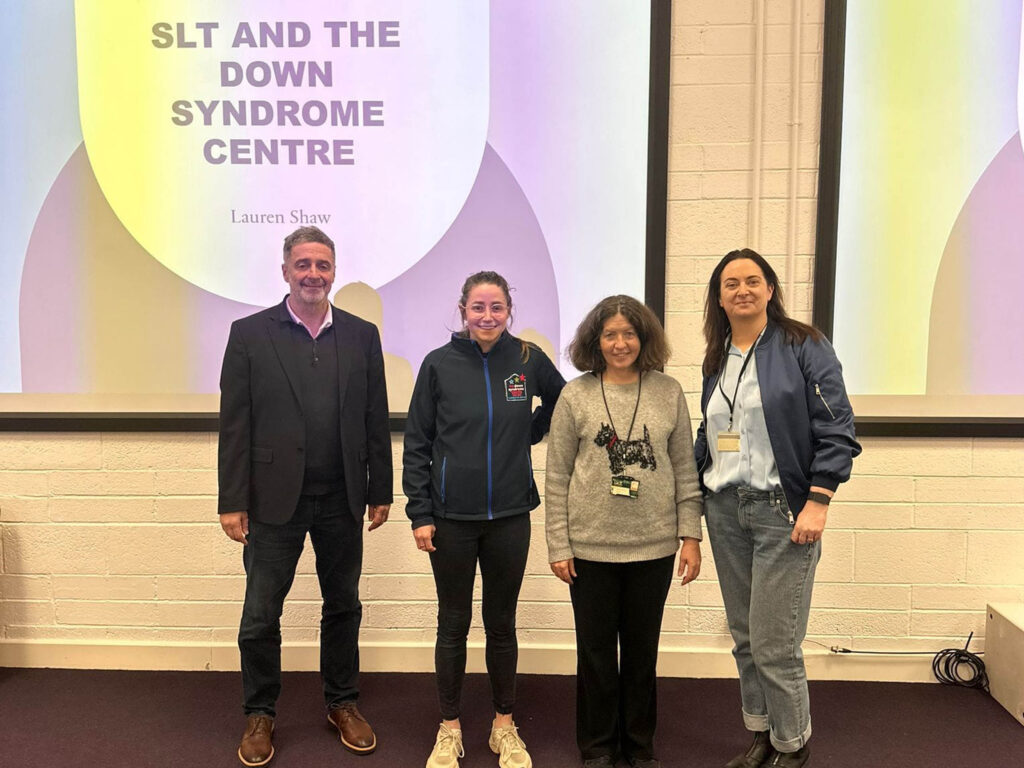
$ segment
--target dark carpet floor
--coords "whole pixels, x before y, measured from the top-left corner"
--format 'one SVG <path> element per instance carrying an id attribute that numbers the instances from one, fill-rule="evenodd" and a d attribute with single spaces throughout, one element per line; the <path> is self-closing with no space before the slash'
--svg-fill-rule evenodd
<path id="1" fill-rule="evenodd" d="M 235 673 L 129 672 L 0 668 L 0 766 L 7 768 L 65 767 L 136 768 L 175 766 L 240 766 L 234 752 L 245 723 L 240 708 L 240 677 Z M 965 768 L 1024 765 L 1024 728 L 984 692 L 938 685 L 818 681 L 810 683 L 814 730 L 810 767 L 819 768 Z M 375 727 L 380 746 L 372 756 L 358 757 L 344 751 L 323 712 L 318 676 L 313 673 L 286 673 L 276 723 L 274 768 L 317 768 L 321 766 L 361 766 L 365 768 L 423 768 L 439 722 L 431 674 L 363 674 L 361 709 Z M 718 768 L 747 745 L 748 737 L 741 724 L 737 681 L 662 679 L 659 684 L 658 753 L 666 768 Z M 574 768 L 580 764 L 574 741 L 574 677 L 521 674 L 516 719 L 537 768 Z M 494 768 L 498 761 L 486 745 L 491 716 L 486 677 L 469 675 L 464 689 L 462 717 L 466 752 L 461 768 Z"/>

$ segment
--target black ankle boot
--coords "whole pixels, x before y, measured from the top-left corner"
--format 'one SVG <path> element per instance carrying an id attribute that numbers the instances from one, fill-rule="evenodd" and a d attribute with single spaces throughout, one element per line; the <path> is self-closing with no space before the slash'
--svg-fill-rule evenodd
<path id="1" fill-rule="evenodd" d="M 781 752 L 776 752 L 774 758 L 764 764 L 768 768 L 801 768 L 807 764 L 809 759 L 809 748 L 807 745 L 794 752 L 785 753 Z"/>
<path id="2" fill-rule="evenodd" d="M 754 732 L 753 741 L 747 751 L 731 760 L 726 764 L 725 768 L 759 768 L 774 755 L 774 750 L 771 745 L 768 731 Z"/>

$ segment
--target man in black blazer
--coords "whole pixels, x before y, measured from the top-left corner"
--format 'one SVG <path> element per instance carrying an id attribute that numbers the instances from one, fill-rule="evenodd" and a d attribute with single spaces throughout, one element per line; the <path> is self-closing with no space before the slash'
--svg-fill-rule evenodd
<path id="1" fill-rule="evenodd" d="M 246 766 L 264 766 L 273 756 L 272 735 L 276 701 L 280 691 L 280 616 L 308 532 L 316 555 L 316 568 L 323 599 L 321 630 L 321 674 L 329 721 L 338 729 L 343 746 L 357 754 L 368 754 L 376 748 L 376 735 L 357 709 L 359 660 L 357 643 L 362 610 L 357 591 L 362 559 L 362 520 L 365 508 L 373 531 L 386 521 L 392 500 L 392 465 L 387 400 L 381 344 L 376 326 L 331 306 L 328 297 L 335 275 L 334 241 L 316 227 L 302 227 L 285 238 L 282 271 L 291 291 L 281 304 L 237 321 L 231 327 L 221 374 L 218 511 L 225 534 L 243 544 L 246 590 L 238 640 L 240 651 L 247 727 L 237 754 Z"/>

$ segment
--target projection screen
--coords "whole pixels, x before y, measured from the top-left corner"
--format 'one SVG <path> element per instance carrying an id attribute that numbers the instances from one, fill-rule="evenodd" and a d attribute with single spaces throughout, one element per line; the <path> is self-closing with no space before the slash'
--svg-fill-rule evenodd
<path id="1" fill-rule="evenodd" d="M 5 108 L 0 124 L 0 201 L 8 221 L 0 250 L 0 409 L 4 419 L 91 414 L 205 418 L 215 416 L 221 358 L 231 321 L 283 300 L 281 242 L 290 231 L 306 223 L 320 226 L 337 243 L 337 274 L 331 301 L 378 324 L 385 354 L 391 412 L 403 414 L 420 361 L 460 324 L 455 306 L 464 277 L 483 268 L 500 271 L 514 288 L 514 333 L 539 343 L 569 376 L 574 373 L 560 354 L 586 310 L 612 292 L 644 297 L 660 312 L 663 308 L 669 2 L 573 2 L 562 0 L 307 1 L 285 5 L 271 0 L 114 2 L 24 1 L 0 9 L 0 72 Z"/>
<path id="2" fill-rule="evenodd" d="M 1017 288 L 1024 283 L 1024 161 L 1021 139 L 1024 69 L 1021 51 L 1022 0 L 956 1 L 944 2 L 868 0 L 830 3 L 827 9 L 815 321 L 832 334 L 859 423 L 889 424 L 888 434 L 1024 434 L 1024 358 L 1018 337 L 1024 325 L 1024 304 Z"/>

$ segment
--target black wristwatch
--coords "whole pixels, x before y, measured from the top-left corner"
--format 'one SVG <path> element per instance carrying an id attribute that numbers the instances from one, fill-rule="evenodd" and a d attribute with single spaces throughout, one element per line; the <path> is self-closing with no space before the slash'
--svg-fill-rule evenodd
<path id="1" fill-rule="evenodd" d="M 819 503 L 826 506 L 830 505 L 831 497 L 821 492 L 812 491 L 807 494 L 807 500 Z"/>

